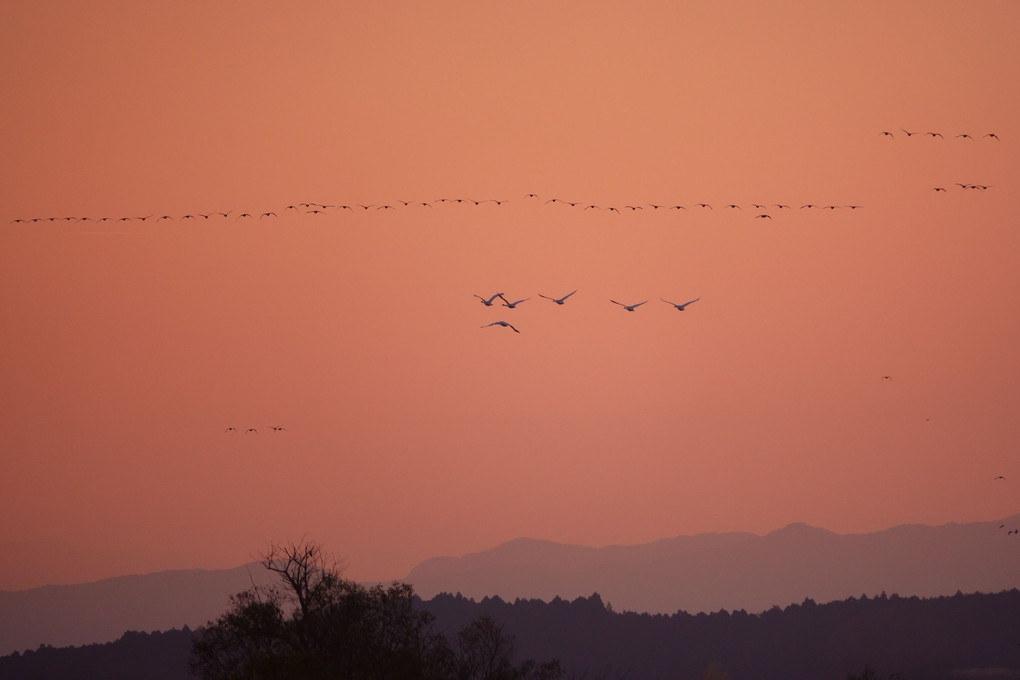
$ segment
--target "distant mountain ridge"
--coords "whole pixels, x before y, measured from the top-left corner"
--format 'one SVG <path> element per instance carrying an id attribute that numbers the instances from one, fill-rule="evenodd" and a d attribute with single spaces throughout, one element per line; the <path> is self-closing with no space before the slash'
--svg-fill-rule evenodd
<path id="1" fill-rule="evenodd" d="M 116 640 L 127 630 L 147 631 L 162 630 L 185 626 L 196 627 L 216 618 L 227 609 L 230 596 L 257 584 L 272 583 L 272 575 L 257 562 L 232 569 L 220 570 L 174 570 L 141 575 L 121 576 L 85 584 L 50 586 L 18 591 L 0 591 L 0 655 L 38 647 L 41 643 L 60 647 Z"/>
<path id="2" fill-rule="evenodd" d="M 1020 586 L 1020 534 L 1007 535 L 1001 524 L 1020 528 L 1020 513 L 1000 521 L 937 526 L 905 525 L 872 534 L 843 535 L 797 523 L 762 536 L 738 532 L 676 537 L 633 546 L 584 547 L 524 538 L 461 557 L 436 557 L 420 563 L 405 579 L 424 600 L 443 592 L 479 599 L 494 595 L 506 599 L 573 599 L 597 593 L 618 611 L 661 613 L 731 610 L 758 612 L 811 599 L 822 602 L 883 593 L 927 597 L 966 592 L 996 593 Z M 129 630 L 150 631 L 201 625 L 226 611 L 229 596 L 272 578 L 261 566 L 255 563 L 228 570 L 180 570 L 114 578 L 83 584 L 0 592 L 0 655 L 48 644 L 59 647 L 113 641 Z"/>
<path id="3" fill-rule="evenodd" d="M 936 526 L 902 525 L 875 533 L 843 535 L 797 522 L 762 536 L 748 533 L 703 534 L 665 539 L 642 545 L 593 548 L 520 538 L 491 549 L 458 557 L 434 557 L 414 567 L 405 579 L 425 599 L 446 591 L 474 598 L 497 595 L 504 599 L 570 599 L 597 592 L 619 610 L 658 613 L 734 610 L 758 611 L 811 599 L 824 602 L 884 592 L 923 596 L 951 595 L 956 592 L 995 592 L 1020 586 L 1020 535 L 1009 535 L 999 525 L 1020 526 L 1020 514 L 1000 521 Z"/>

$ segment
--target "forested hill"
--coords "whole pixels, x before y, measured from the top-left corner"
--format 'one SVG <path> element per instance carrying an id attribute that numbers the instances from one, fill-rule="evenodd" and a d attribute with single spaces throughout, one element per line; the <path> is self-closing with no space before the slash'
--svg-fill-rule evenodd
<path id="1" fill-rule="evenodd" d="M 708 667 L 717 662 L 733 680 L 769 678 L 842 680 L 871 666 L 881 678 L 897 673 L 905 680 L 947 680 L 966 677 L 1015 679 L 1020 676 L 1020 591 L 1012 590 L 994 594 L 975 594 L 927 599 L 888 596 L 855 598 L 824 604 L 806 602 L 757 614 L 721 611 L 717 613 L 657 615 L 615 611 L 597 595 L 568 601 L 519 600 L 510 604 L 494 597 L 479 601 L 443 594 L 421 604 L 435 614 L 438 631 L 457 631 L 478 615 L 490 615 L 505 624 L 508 632 L 516 636 L 520 656 L 560 659 L 568 678 L 628 678 L 632 680 L 671 680 L 702 677 Z M 89 680 L 145 677 L 152 680 L 186 680 L 191 634 L 187 629 L 156 633 L 127 633 L 114 643 L 68 648 L 43 647 L 31 652 L 0 657 L 0 677 L 9 680 L 35 678 Z"/>

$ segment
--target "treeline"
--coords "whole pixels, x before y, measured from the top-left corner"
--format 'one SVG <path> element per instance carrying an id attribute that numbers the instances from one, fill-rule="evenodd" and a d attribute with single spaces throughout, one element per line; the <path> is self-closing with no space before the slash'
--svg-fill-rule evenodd
<path id="1" fill-rule="evenodd" d="M 559 659 L 565 678 L 596 680 L 697 680 L 709 671 L 737 680 L 767 678 L 790 680 L 844 679 L 874 668 L 877 678 L 897 677 L 906 680 L 945 680 L 963 677 L 1020 679 L 1020 592 L 1016 589 L 995 594 L 972 594 L 926 599 L 894 596 L 864 597 L 822 604 L 809 601 L 756 614 L 740 611 L 691 614 L 654 615 L 615 611 L 596 594 L 571 601 L 518 600 L 513 603 L 490 597 L 479 602 L 456 595 L 441 595 L 417 604 L 435 616 L 433 627 L 437 633 L 451 635 L 483 616 L 502 622 L 507 633 L 515 637 L 520 658 Z M 33 651 L 0 657 L 0 676 L 6 680 L 45 679 L 111 680 L 143 678 L 154 680 L 193 680 L 189 667 L 195 632 L 186 629 L 151 633 L 128 632 L 116 642 L 61 649 L 43 646 Z"/>

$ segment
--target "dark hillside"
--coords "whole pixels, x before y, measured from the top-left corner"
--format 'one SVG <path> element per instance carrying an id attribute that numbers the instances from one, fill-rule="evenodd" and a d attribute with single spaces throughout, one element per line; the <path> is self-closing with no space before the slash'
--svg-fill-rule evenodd
<path id="1" fill-rule="evenodd" d="M 682 612 L 669 615 L 616 612 L 597 595 L 570 601 L 521 600 L 511 603 L 492 597 L 478 602 L 459 596 L 441 595 L 421 604 L 436 615 L 436 629 L 450 634 L 480 615 L 490 615 L 501 621 L 516 638 L 521 657 L 560 659 L 568 678 L 627 677 L 636 680 L 672 680 L 701 677 L 709 666 L 717 661 L 733 680 L 781 679 L 786 680 L 843 680 L 870 665 L 882 678 L 897 672 L 903 680 L 951 680 L 963 678 L 1020 679 L 1020 590 L 990 594 L 975 594 L 927 599 L 897 597 L 854 598 L 820 605 L 809 601 L 752 615 L 742 611 L 692 615 Z M 185 629 L 152 634 L 127 633 L 114 643 L 60 649 L 45 647 L 20 655 L 0 657 L 0 679 L 13 680 L 44 678 L 51 680 L 115 680 L 137 678 L 152 680 L 186 680 L 191 632 Z"/>

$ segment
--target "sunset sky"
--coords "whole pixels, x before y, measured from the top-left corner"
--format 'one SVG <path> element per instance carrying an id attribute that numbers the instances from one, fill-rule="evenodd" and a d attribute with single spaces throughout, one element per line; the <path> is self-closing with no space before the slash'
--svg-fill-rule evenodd
<path id="1" fill-rule="evenodd" d="M 767 532 L 800 521 L 847 534 L 904 524 L 986 521 L 1020 512 L 1020 2 L 1005 1 L 537 2 L 256 2 L 53 1 L 0 3 L 0 192 L 0 542 L 61 542 L 109 556 L 108 575 L 139 569 L 126 552 L 154 555 L 146 568 L 236 566 L 272 542 L 311 536 L 345 560 L 357 578 L 401 578 L 423 558 L 481 550 L 520 536 L 601 547 L 711 531 Z M 0 586 L 31 583 L 28 558 L 0 573 Z M 479 301 L 497 292 L 526 301 L 513 310 Z M 681 313 L 661 300 L 699 300 Z M 576 291 L 562 307 L 540 297 Z M 630 313 L 609 300 L 646 303 Z"/>

